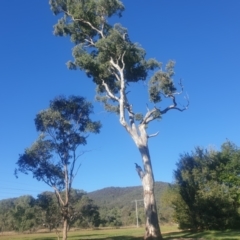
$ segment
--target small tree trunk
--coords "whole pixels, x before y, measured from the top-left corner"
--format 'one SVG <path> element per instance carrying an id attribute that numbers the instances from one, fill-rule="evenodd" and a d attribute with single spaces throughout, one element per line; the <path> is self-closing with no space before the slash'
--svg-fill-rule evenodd
<path id="1" fill-rule="evenodd" d="M 157 210 L 154 192 L 154 179 L 151 162 L 150 156 L 147 144 L 144 146 L 138 146 L 140 152 L 143 160 L 144 170 L 143 175 L 139 177 L 141 177 L 143 189 L 144 206 L 145 212 L 145 234 L 144 239 L 147 240 L 158 240 L 162 239 L 158 218 Z"/>
<path id="2" fill-rule="evenodd" d="M 65 218 L 63 220 L 63 235 L 62 239 L 65 240 L 67 240 L 68 224 L 68 220 L 69 219 Z"/>

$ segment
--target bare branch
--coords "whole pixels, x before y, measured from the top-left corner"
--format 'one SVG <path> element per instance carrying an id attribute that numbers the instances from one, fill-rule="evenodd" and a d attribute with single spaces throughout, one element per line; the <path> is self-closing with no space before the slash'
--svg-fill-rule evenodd
<path id="1" fill-rule="evenodd" d="M 123 59 L 125 55 L 126 51 L 124 51 L 121 58 L 122 66 L 122 71 L 125 67 L 125 63 Z"/>
<path id="2" fill-rule="evenodd" d="M 94 30 L 100 34 L 102 38 L 104 38 L 103 31 L 103 27 L 102 30 L 100 30 L 92 25 L 90 22 L 85 20 L 81 18 L 77 19 L 79 18 L 74 18 L 74 16 L 70 14 L 71 13 L 65 11 L 66 14 L 71 17 L 73 21 L 79 21 L 84 23 L 88 25 Z"/>
<path id="3" fill-rule="evenodd" d="M 160 111 L 161 114 L 165 114 L 166 113 L 170 110 L 173 110 L 174 109 L 182 112 L 188 109 L 189 104 L 189 100 L 188 96 L 184 98 L 188 101 L 187 102 L 186 106 L 185 106 L 182 108 L 177 107 L 177 104 L 176 99 L 174 95 L 169 95 L 169 98 L 171 98 L 173 102 L 173 104 L 165 108 L 164 110 Z"/>
<path id="4" fill-rule="evenodd" d="M 121 72 L 122 69 L 120 68 L 118 64 L 114 62 L 113 58 L 111 56 L 110 61 L 110 62 L 113 67 L 120 72 Z"/>
<path id="5" fill-rule="evenodd" d="M 179 82 L 179 83 L 181 90 L 180 92 L 175 92 L 167 95 L 163 95 L 167 98 L 171 98 L 172 99 L 172 103 L 174 104 L 170 105 L 163 110 L 159 112 L 162 114 L 163 114 L 167 113 L 169 110 L 173 110 L 174 109 L 182 112 L 188 109 L 189 103 L 189 98 L 187 94 L 186 95 L 184 98 L 186 99 L 187 103 L 183 108 L 177 107 L 177 104 L 175 95 L 179 95 L 183 93 L 183 86 L 181 78 Z"/>
<path id="6" fill-rule="evenodd" d="M 64 203 L 58 190 L 55 186 L 52 186 L 52 187 L 54 190 L 58 200 L 58 202 L 59 200 L 64 207 Z"/>
<path id="7" fill-rule="evenodd" d="M 132 109 L 132 105 L 128 104 L 127 103 L 126 108 L 128 112 L 130 125 L 134 135 L 137 135 L 137 129 L 135 124 L 134 113 Z"/>
<path id="8" fill-rule="evenodd" d="M 136 163 L 135 162 L 135 167 L 138 174 L 141 179 L 143 179 L 143 178 L 145 174 L 140 166 Z"/>
<path id="9" fill-rule="evenodd" d="M 150 111 L 148 107 L 148 104 L 146 104 L 147 111 L 149 112 Z"/>
<path id="10" fill-rule="evenodd" d="M 159 133 L 159 131 L 154 134 L 148 135 L 147 137 L 149 138 L 157 136 Z"/>
<path id="11" fill-rule="evenodd" d="M 73 172 L 75 167 L 76 159 L 77 161 L 76 155 L 76 151 L 74 148 L 73 153 L 73 159 L 72 164 L 70 168 L 70 176 L 69 185 L 69 189 L 71 189 L 72 184 L 74 177 Z"/>
<path id="12" fill-rule="evenodd" d="M 86 47 L 95 46 L 95 44 L 92 39 L 88 40 L 90 39 L 84 39 L 85 41 L 89 43 L 89 45 L 86 45 Z"/>
<path id="13" fill-rule="evenodd" d="M 112 93 L 107 84 L 103 79 L 101 79 L 102 81 L 103 86 L 104 86 L 108 96 L 113 100 L 118 101 L 119 103 L 119 98 Z"/>
<path id="14" fill-rule="evenodd" d="M 121 82 L 121 80 L 119 76 L 116 72 L 112 73 L 114 74 L 118 82 Z"/>
<path id="15" fill-rule="evenodd" d="M 76 173 L 75 173 L 73 178 L 76 176 L 82 164 L 80 163 L 76 171 Z"/>

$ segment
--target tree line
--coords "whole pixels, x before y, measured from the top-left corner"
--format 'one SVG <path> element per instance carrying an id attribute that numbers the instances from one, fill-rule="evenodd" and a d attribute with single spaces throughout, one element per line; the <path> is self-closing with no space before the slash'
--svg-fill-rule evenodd
<path id="1" fill-rule="evenodd" d="M 0 231 L 13 231 L 22 232 L 26 231 L 33 232 L 39 229 L 45 228 L 51 231 L 57 231 L 59 234 L 59 229 L 62 229 L 63 221 L 61 210 L 57 202 L 56 195 L 52 192 L 43 192 L 35 198 L 29 195 L 23 196 L 16 198 L 1 200 L 0 203 Z M 68 229 L 72 227 L 78 228 L 97 227 L 101 222 L 99 212 L 99 207 L 94 204 L 93 200 L 88 197 L 84 191 L 72 189 L 71 192 L 71 199 L 69 205 L 69 222 Z M 64 195 L 64 192 L 60 194 Z"/>
<path id="2" fill-rule="evenodd" d="M 103 189 L 89 193 L 87 193 L 82 190 L 72 189 L 70 194 L 69 217 L 69 224 L 68 228 L 85 228 L 108 227 L 117 228 L 123 226 L 136 226 L 136 211 L 134 199 L 142 199 L 141 188 L 139 185 L 138 187 L 114 188 L 112 187 Z M 0 201 L 0 231 L 8 231 L 25 232 L 23 231 L 33 232 L 40 229 L 47 229 L 50 231 L 59 231 L 63 225 L 61 210 L 54 192 L 43 192 L 35 198 L 29 195 L 23 196 L 16 198 L 5 199 Z M 162 196 L 169 184 L 165 183 L 157 182 L 155 188 L 157 200 L 157 206 L 159 210 L 159 221 L 162 223 L 172 223 L 172 209 L 168 202 L 166 204 L 162 200 Z M 139 203 L 138 208 L 138 221 L 140 226 L 144 225 L 145 220 L 143 203 Z M 62 194 L 64 197 L 64 191 Z"/>

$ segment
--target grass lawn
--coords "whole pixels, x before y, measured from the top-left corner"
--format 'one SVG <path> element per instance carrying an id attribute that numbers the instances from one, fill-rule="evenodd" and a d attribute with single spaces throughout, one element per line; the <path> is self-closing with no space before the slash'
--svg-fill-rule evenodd
<path id="1" fill-rule="evenodd" d="M 240 230 L 226 230 L 224 231 L 212 231 L 194 232 L 187 231 L 177 232 L 171 232 L 163 234 L 165 240 L 166 239 L 183 239 L 187 238 L 196 239 L 225 239 L 223 240 L 232 239 L 240 239 Z"/>
<path id="2" fill-rule="evenodd" d="M 70 231 L 68 235 L 68 240 L 88 240 L 92 239 L 97 240 L 97 239 L 102 240 L 100 239 L 109 240 L 138 240 L 143 239 L 144 232 L 144 228 L 123 228 L 119 229 L 108 229 L 90 230 L 86 230 Z M 207 231 L 195 233 L 185 231 L 179 232 L 176 226 L 162 226 L 161 229 L 164 239 L 208 239 L 240 239 L 240 230 L 238 231 L 229 230 L 225 231 Z M 7 235 L 1 234 L 0 236 L 0 240 L 56 240 L 58 236 L 54 233 L 35 233 L 33 234 L 12 234 Z"/>

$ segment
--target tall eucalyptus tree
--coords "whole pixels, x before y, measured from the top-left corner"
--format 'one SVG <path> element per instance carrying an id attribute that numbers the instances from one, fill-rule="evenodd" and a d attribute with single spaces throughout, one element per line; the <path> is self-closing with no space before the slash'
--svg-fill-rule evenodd
<path id="1" fill-rule="evenodd" d="M 143 170 L 138 164 L 136 169 L 142 182 L 146 220 L 146 226 L 145 239 L 162 239 L 158 220 L 156 204 L 154 194 L 154 179 L 152 165 L 148 145 L 148 139 L 158 134 L 147 134 L 147 126 L 153 121 L 162 117 L 162 115 L 171 110 L 183 111 L 187 109 L 187 105 L 182 108 L 177 106 L 176 96 L 182 92 L 183 87 L 180 81 L 180 92 L 178 92 L 173 82 L 172 78 L 174 74 L 174 62 L 169 60 L 164 71 L 162 68 L 162 64 L 154 59 L 145 59 L 146 51 L 141 47 L 130 40 L 127 29 L 118 24 L 113 26 L 109 24 L 108 19 L 114 15 L 121 16 L 124 9 L 123 3 L 119 0 L 50 0 L 50 5 L 53 13 L 60 16 L 58 22 L 54 27 L 54 34 L 58 36 L 70 36 L 72 41 L 75 45 L 73 52 L 74 61 L 67 62 L 70 69 L 79 69 L 85 72 L 88 77 L 92 78 L 96 85 L 97 99 L 103 103 L 106 110 L 118 114 L 120 123 L 124 127 L 135 143 L 141 154 L 143 165 Z M 152 72 L 152 76 L 149 80 L 149 94 L 153 107 L 147 109 L 146 113 L 137 113 L 134 109 L 132 102 L 129 101 L 129 88 L 134 87 L 133 83 L 147 80 L 150 72 Z M 161 102 L 162 97 L 171 100 L 171 104 L 164 108 L 161 108 L 156 104 Z"/>

